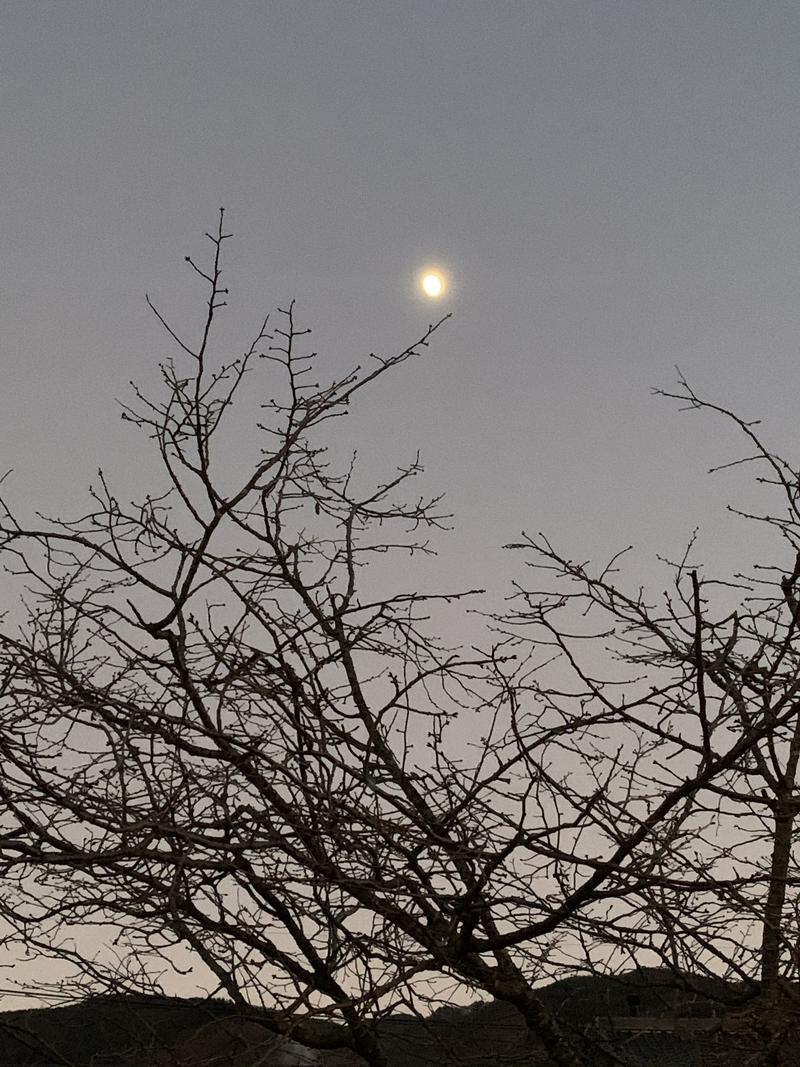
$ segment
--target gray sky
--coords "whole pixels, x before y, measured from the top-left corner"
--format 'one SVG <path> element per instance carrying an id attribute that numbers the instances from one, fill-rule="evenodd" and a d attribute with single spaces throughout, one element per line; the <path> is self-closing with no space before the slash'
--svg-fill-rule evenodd
<path id="1" fill-rule="evenodd" d="M 146 381 L 168 349 L 143 301 L 145 289 L 183 324 L 202 298 L 181 262 L 185 253 L 199 254 L 219 204 L 230 209 L 229 282 L 234 292 L 222 337 L 235 354 L 246 347 L 260 311 L 295 297 L 332 374 L 373 349 L 386 352 L 411 341 L 442 308 L 455 316 L 429 354 L 362 409 L 359 433 L 372 444 L 368 462 L 402 463 L 421 447 L 433 489 L 446 489 L 459 524 L 438 564 L 445 585 L 497 580 L 515 569 L 497 548 L 523 528 L 548 531 L 572 553 L 594 557 L 630 542 L 676 554 L 697 522 L 710 532 L 709 559 L 742 551 L 741 530 L 722 518 L 718 505 L 735 494 L 735 479 L 709 483 L 704 468 L 739 453 L 723 427 L 682 415 L 649 395 L 650 385 L 671 385 L 677 362 L 695 385 L 750 416 L 765 416 L 777 442 L 793 446 L 800 378 L 799 215 L 796 204 L 800 161 L 800 6 L 775 0 L 531 0 L 527 2 L 244 2 L 240 0 L 6 0 L 0 15 L 0 198 L 2 210 L 0 465 L 14 468 L 11 499 L 47 510 L 69 505 L 102 463 L 118 486 L 137 481 L 134 439 L 113 405 L 131 378 Z M 414 273 L 429 260 L 447 265 L 455 285 L 435 309 L 414 294 Z"/>
<path id="2" fill-rule="evenodd" d="M 524 3 L 395 0 L 267 2 L 263 0 L 6 0 L 0 7 L 0 362 L 0 468 L 16 470 L 7 492 L 20 508 L 79 512 L 82 491 L 101 463 L 125 500 L 143 485 L 140 445 L 114 404 L 131 379 L 152 383 L 156 363 L 171 351 L 144 303 L 145 290 L 181 325 L 199 325 L 203 295 L 182 263 L 184 254 L 200 255 L 220 204 L 229 209 L 228 283 L 233 291 L 218 353 L 240 354 L 263 312 L 294 297 L 332 376 L 373 350 L 389 352 L 412 341 L 445 309 L 455 314 L 430 353 L 375 394 L 343 437 L 364 445 L 366 469 L 378 473 L 423 451 L 431 491 L 446 489 L 457 525 L 434 568 L 442 587 L 492 583 L 500 594 L 520 564 L 499 549 L 523 529 L 546 531 L 573 556 L 598 558 L 633 541 L 641 548 L 636 575 L 648 579 L 654 550 L 677 556 L 699 522 L 707 560 L 742 566 L 754 555 L 744 531 L 723 513 L 742 476 L 705 477 L 706 467 L 741 454 L 733 435 L 719 424 L 682 415 L 648 391 L 674 382 L 676 362 L 697 387 L 749 417 L 764 416 L 768 435 L 789 451 L 795 446 L 800 375 L 800 211 L 800 4 L 775 0 L 528 0 Z M 435 308 L 419 298 L 415 273 L 428 262 L 441 262 L 452 276 L 452 290 Z"/>

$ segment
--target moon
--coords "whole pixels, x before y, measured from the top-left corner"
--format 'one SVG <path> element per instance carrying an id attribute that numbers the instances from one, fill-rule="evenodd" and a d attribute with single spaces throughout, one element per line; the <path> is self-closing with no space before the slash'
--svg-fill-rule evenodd
<path id="1" fill-rule="evenodd" d="M 442 295 L 445 289 L 443 275 L 430 271 L 423 273 L 420 281 L 421 287 L 427 297 L 434 299 Z"/>

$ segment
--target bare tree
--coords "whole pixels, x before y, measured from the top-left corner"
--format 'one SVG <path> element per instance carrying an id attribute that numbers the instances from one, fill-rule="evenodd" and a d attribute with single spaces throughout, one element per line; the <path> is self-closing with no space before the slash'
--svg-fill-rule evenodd
<path id="1" fill-rule="evenodd" d="M 774 563 L 761 562 L 748 576 L 736 576 L 741 602 L 720 620 L 701 619 L 700 584 L 695 580 L 696 650 L 700 670 L 716 694 L 718 714 L 731 720 L 732 729 L 749 730 L 755 721 L 764 720 L 775 725 L 712 791 L 719 800 L 714 812 L 719 819 L 727 809 L 740 824 L 748 816 L 753 829 L 746 840 L 727 845 L 728 854 L 737 853 L 737 868 L 751 871 L 766 860 L 768 875 L 766 895 L 738 895 L 735 902 L 742 917 L 755 916 L 758 929 L 758 968 L 762 997 L 773 1005 L 788 988 L 786 980 L 797 977 L 799 928 L 795 909 L 787 908 L 787 887 L 797 883 L 797 864 L 793 856 L 794 827 L 800 806 L 798 790 L 798 761 L 800 757 L 800 645 L 798 641 L 800 570 L 800 470 L 766 447 L 754 424 L 701 397 L 682 379 L 679 393 L 669 394 L 696 410 L 718 414 L 735 425 L 747 440 L 748 455 L 731 465 L 759 465 L 758 481 L 777 495 L 775 514 L 734 509 L 740 518 L 777 532 L 780 553 Z"/>
<path id="2" fill-rule="evenodd" d="M 650 820 L 678 789 L 686 794 L 671 833 L 651 839 L 653 870 L 664 876 L 639 895 L 627 922 L 595 930 L 595 945 L 606 940 L 634 956 L 644 947 L 677 971 L 726 975 L 748 990 L 765 1037 L 765 1062 L 778 1063 L 780 1047 L 796 1029 L 800 926 L 795 890 L 800 881 L 794 834 L 800 805 L 797 764 L 800 759 L 800 595 L 800 468 L 766 447 L 754 423 L 701 396 L 681 377 L 678 390 L 658 394 L 682 402 L 687 410 L 724 417 L 747 440 L 747 455 L 709 471 L 758 466 L 756 481 L 772 493 L 769 510 L 728 507 L 734 522 L 746 522 L 777 535 L 775 556 L 753 566 L 751 573 L 713 574 L 693 563 L 694 540 L 681 560 L 671 565 L 671 587 L 659 604 L 618 584 L 618 559 L 601 571 L 563 557 L 545 538 L 529 538 L 517 545 L 544 582 L 534 590 L 517 588 L 518 610 L 506 616 L 506 623 L 527 628 L 532 647 L 550 648 L 578 685 L 568 692 L 538 686 L 537 696 L 557 703 L 606 707 L 610 717 L 621 712 L 640 747 L 650 738 L 658 759 L 628 762 L 630 776 L 650 775 Z M 626 798 L 647 795 L 643 780 L 605 813 L 627 843 L 635 833 L 636 808 Z M 615 678 L 597 673 L 597 641 L 615 652 Z M 695 880 L 695 889 L 687 894 L 680 885 Z"/>
<path id="3" fill-rule="evenodd" d="M 717 843 L 695 858 L 690 849 L 707 831 L 713 799 L 741 791 L 734 785 L 796 721 L 793 698 L 740 708 L 729 685 L 713 698 L 733 657 L 743 671 L 744 620 L 712 621 L 697 573 L 678 565 L 674 599 L 662 611 L 614 585 L 615 560 L 595 577 L 538 537 L 518 542 L 546 583 L 518 590 L 507 611 L 487 616 L 483 649 L 452 648 L 432 633 L 432 611 L 453 612 L 477 590 L 429 592 L 408 581 L 408 557 L 431 551 L 429 535 L 447 523 L 438 498 L 409 497 L 418 457 L 364 490 L 356 466 L 327 448 L 322 435 L 367 390 L 426 348 L 436 323 L 411 347 L 321 385 L 292 305 L 261 327 L 244 356 L 217 365 L 212 360 L 213 329 L 227 292 L 221 282 L 222 213 L 209 268 L 190 263 L 209 291 L 200 339 L 191 344 L 151 305 L 180 356 L 162 363 L 163 396 L 139 393 L 122 415 L 154 441 L 166 481 L 136 505 L 125 505 L 101 472 L 88 511 L 76 518 L 24 522 L 5 504 L 0 550 L 23 589 L 20 624 L 0 631 L 3 694 L 0 742 L 5 769 L 0 792 L 8 832 L 0 840 L 8 889 L 2 905 L 10 936 L 71 964 L 92 988 L 153 989 L 163 971 L 201 967 L 210 992 L 222 992 L 269 1027 L 313 1048 L 349 1048 L 374 1067 L 388 1062 L 375 1022 L 400 1006 L 415 1010 L 453 993 L 488 994 L 517 1008 L 553 1063 L 575 1067 L 594 1061 L 577 1034 L 567 1034 L 537 991 L 543 980 L 578 969 L 615 969 L 632 946 L 649 948 L 678 965 L 713 968 L 729 958 L 733 974 L 754 979 L 729 930 L 700 932 L 689 911 L 768 889 L 767 917 L 783 907 L 773 898 L 787 871 L 721 871 Z M 262 403 L 257 455 L 236 482 L 225 476 L 223 428 L 258 367 L 278 373 Z M 388 554 L 398 558 L 391 589 L 368 566 Z M 581 657 L 611 647 L 613 676 Z M 93 954 L 84 942 L 93 927 L 114 943 Z M 788 576 L 782 602 L 793 612 L 797 568 Z"/>

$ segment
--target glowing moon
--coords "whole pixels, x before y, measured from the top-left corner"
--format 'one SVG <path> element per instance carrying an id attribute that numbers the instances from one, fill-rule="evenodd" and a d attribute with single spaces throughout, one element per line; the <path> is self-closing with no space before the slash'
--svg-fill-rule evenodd
<path id="1" fill-rule="evenodd" d="M 441 275 L 433 272 L 426 272 L 421 279 L 421 285 L 422 289 L 427 296 L 431 298 L 436 298 L 442 295 L 444 288 L 444 282 Z"/>

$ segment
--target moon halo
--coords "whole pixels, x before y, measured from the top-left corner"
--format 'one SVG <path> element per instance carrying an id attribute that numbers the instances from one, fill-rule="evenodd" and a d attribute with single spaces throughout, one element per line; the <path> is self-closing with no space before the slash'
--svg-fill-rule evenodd
<path id="1" fill-rule="evenodd" d="M 426 296 L 432 299 L 439 297 L 443 294 L 445 286 L 443 276 L 439 273 L 432 270 L 424 271 L 421 277 L 420 284 L 423 291 Z"/>

